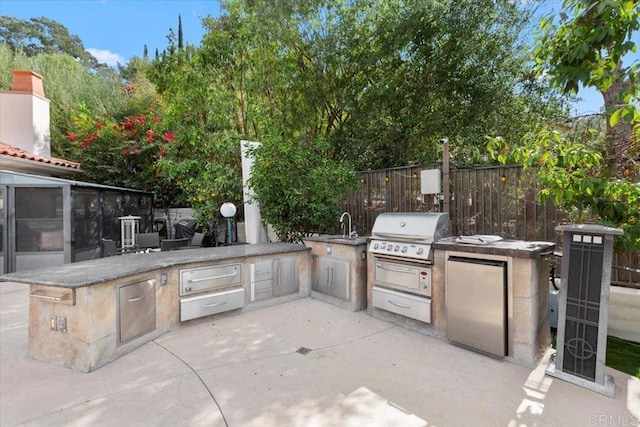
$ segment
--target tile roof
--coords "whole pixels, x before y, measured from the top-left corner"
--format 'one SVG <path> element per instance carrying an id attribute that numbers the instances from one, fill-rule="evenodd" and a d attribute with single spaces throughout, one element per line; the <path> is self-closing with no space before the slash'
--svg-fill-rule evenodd
<path id="1" fill-rule="evenodd" d="M 0 142 L 0 155 L 5 155 L 11 157 L 20 158 L 40 163 L 63 167 L 71 169 L 80 170 L 80 164 L 78 163 L 62 159 L 45 157 L 33 154 L 8 144 Z"/>

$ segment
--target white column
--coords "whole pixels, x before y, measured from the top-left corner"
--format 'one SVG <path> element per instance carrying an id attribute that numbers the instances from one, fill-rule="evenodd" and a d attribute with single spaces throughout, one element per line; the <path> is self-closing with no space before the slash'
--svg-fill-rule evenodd
<path id="1" fill-rule="evenodd" d="M 250 157 L 247 152 L 250 148 L 257 147 L 261 143 L 243 140 L 241 142 L 242 165 L 243 185 L 244 210 L 245 228 L 245 234 L 247 243 L 254 244 L 267 242 L 267 237 L 266 228 L 262 223 L 260 208 L 258 201 L 252 201 L 253 195 L 252 190 L 248 187 L 247 183 L 251 175 L 254 159 Z"/>

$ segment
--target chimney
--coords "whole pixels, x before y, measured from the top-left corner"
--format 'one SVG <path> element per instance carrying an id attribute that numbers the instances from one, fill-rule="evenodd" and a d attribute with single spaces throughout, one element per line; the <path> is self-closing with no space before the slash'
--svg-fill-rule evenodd
<path id="1" fill-rule="evenodd" d="M 26 70 L 13 70 L 12 91 L 0 91 L 0 141 L 36 155 L 46 157 L 51 157 L 50 142 L 50 109 L 49 100 L 45 98 L 42 76 L 34 72 Z"/>
<path id="2" fill-rule="evenodd" d="M 43 77 L 40 75 L 34 72 L 26 70 L 14 70 L 13 74 L 12 91 L 17 92 L 25 92 L 40 96 L 40 97 L 45 98 L 43 83 Z"/>

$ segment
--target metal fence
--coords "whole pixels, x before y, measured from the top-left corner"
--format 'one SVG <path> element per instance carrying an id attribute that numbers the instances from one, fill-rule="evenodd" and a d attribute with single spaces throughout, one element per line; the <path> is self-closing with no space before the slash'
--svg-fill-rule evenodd
<path id="1" fill-rule="evenodd" d="M 449 210 L 453 235 L 463 235 L 482 234 L 499 235 L 505 238 L 532 241 L 550 241 L 561 247 L 561 234 L 555 231 L 556 225 L 568 222 L 567 214 L 550 203 L 540 204 L 536 197 L 540 189 L 534 175 L 518 165 L 481 167 L 468 169 L 450 169 L 450 203 Z M 359 235 L 370 235 L 376 216 L 383 212 L 442 212 L 444 203 L 440 195 L 421 194 L 421 176 L 423 170 L 440 169 L 441 163 L 361 172 L 359 188 L 348 191 L 343 208 L 352 215 L 355 227 Z M 636 253 L 614 254 L 614 267 L 612 273 L 612 284 L 640 288 L 640 254 Z"/>

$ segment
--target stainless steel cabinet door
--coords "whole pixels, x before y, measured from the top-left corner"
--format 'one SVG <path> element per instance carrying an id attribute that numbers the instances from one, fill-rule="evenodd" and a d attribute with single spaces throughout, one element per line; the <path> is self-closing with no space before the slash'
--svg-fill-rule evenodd
<path id="1" fill-rule="evenodd" d="M 349 262 L 327 257 L 319 257 L 317 261 L 317 282 L 313 284 L 313 289 L 319 292 L 339 298 L 348 300 L 350 296 L 349 287 L 350 289 L 349 270 L 350 267 Z"/>
<path id="2" fill-rule="evenodd" d="M 506 263 L 501 261 L 490 261 L 472 258 L 454 257 L 448 257 L 446 272 L 446 301 L 447 323 L 447 339 L 482 351 L 500 356 L 505 356 L 507 347 L 507 301 Z"/>
<path id="3" fill-rule="evenodd" d="M 277 297 L 296 293 L 299 291 L 297 259 L 293 258 L 281 258 L 274 261 L 275 283 L 275 296 Z"/>
<path id="4" fill-rule="evenodd" d="M 155 279 L 150 279 L 128 284 L 118 286 L 118 343 L 123 344 L 138 337 L 154 330 L 156 326 Z"/>

